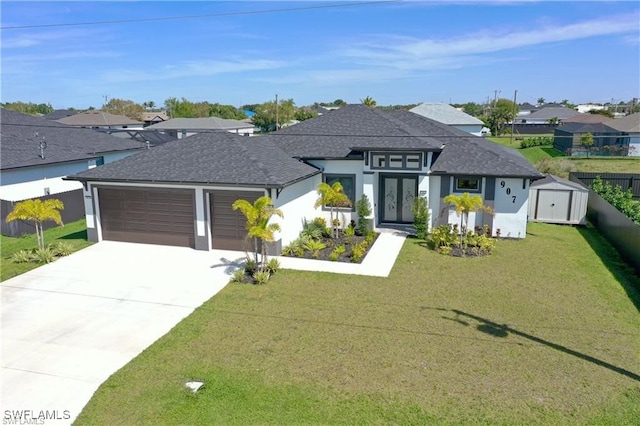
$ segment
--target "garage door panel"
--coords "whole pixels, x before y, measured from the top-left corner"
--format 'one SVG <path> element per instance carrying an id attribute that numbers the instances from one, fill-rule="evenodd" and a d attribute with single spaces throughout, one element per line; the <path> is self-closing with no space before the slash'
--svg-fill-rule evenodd
<path id="1" fill-rule="evenodd" d="M 103 233 L 103 238 L 109 240 L 195 247 L 194 229 L 194 193 L 190 191 L 181 191 L 122 189 L 99 188 L 99 194 L 101 218 Z"/>
<path id="2" fill-rule="evenodd" d="M 239 199 L 243 199 L 252 203 L 265 194 L 261 192 L 253 192 L 229 191 L 227 192 L 214 192 L 210 193 L 210 205 L 212 242 L 213 248 L 217 249 L 236 250 L 244 250 L 250 248 L 252 243 L 246 239 L 247 233 L 245 227 L 246 223 L 246 219 L 240 211 L 233 210 L 232 206 L 235 201 Z"/>

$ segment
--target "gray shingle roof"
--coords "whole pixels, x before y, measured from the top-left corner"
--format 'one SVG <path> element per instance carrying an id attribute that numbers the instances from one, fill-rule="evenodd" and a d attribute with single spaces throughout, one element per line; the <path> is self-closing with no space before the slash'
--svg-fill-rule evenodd
<path id="1" fill-rule="evenodd" d="M 254 128 L 253 124 L 247 123 L 239 120 L 227 119 L 216 117 L 205 117 L 203 118 L 175 118 L 148 126 L 147 129 L 158 130 L 227 130 L 249 128 Z"/>
<path id="2" fill-rule="evenodd" d="M 611 127 L 620 131 L 631 133 L 640 133 L 640 113 L 636 113 L 620 118 L 611 120 L 606 122 L 607 125 Z"/>
<path id="3" fill-rule="evenodd" d="M 44 115 L 43 118 L 45 118 L 49 120 L 57 120 L 77 114 L 77 111 L 73 110 L 65 109 L 57 109 L 52 112 L 52 113 Z"/>
<path id="4" fill-rule="evenodd" d="M 557 118 L 561 120 L 566 118 L 573 117 L 580 114 L 576 110 L 564 107 L 564 106 L 547 106 L 529 114 L 516 117 L 518 119 L 520 118 L 528 120 L 548 120 L 553 118 Z"/>
<path id="5" fill-rule="evenodd" d="M 141 143 L 117 138 L 91 130 L 68 126 L 45 119 L 8 110 L 0 109 L 1 165 L 2 170 L 16 168 L 92 159 L 103 153 L 123 151 L 142 148 Z M 47 145 L 44 159 L 40 158 L 39 144 L 44 136 Z"/>
<path id="6" fill-rule="evenodd" d="M 131 157 L 83 172 L 71 178 L 79 180 L 95 180 L 186 183 L 205 183 L 269 187 L 281 187 L 312 175 L 320 173 L 318 169 L 294 159 L 262 137 L 247 137 L 225 132 L 198 133 L 197 135 L 167 143 Z"/>
<path id="7" fill-rule="evenodd" d="M 470 115 L 458 110 L 450 105 L 442 103 L 423 103 L 409 110 L 412 112 L 447 125 L 483 125 L 482 121 Z"/>
<path id="8" fill-rule="evenodd" d="M 142 124 L 142 122 L 131 119 L 125 116 L 112 114 L 97 110 L 90 110 L 56 120 L 57 122 L 73 126 L 95 127 L 102 126 L 113 126 L 136 125 Z"/>
<path id="9" fill-rule="evenodd" d="M 603 123 L 586 123 L 572 122 L 574 123 L 569 123 L 557 128 L 557 130 L 563 131 L 571 133 L 585 133 L 589 132 L 594 133 L 618 133 L 619 131 L 608 125 Z"/>

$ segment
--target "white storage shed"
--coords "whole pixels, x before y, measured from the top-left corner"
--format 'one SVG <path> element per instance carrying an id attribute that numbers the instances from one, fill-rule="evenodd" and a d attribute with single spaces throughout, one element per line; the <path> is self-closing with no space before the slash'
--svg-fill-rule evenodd
<path id="1" fill-rule="evenodd" d="M 548 175 L 544 178 L 533 182 L 530 187 L 529 202 L 529 221 L 562 224 L 585 225 L 586 221 L 587 206 L 589 190 L 581 184 L 574 182 L 552 175 Z"/>

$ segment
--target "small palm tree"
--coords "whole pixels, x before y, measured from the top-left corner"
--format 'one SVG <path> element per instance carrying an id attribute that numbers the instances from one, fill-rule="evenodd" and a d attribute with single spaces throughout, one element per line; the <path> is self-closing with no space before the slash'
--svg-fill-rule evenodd
<path id="1" fill-rule="evenodd" d="M 374 99 L 369 96 L 368 96 L 363 99 L 361 99 L 361 103 L 369 107 L 374 107 L 378 104 L 377 103 Z"/>
<path id="2" fill-rule="evenodd" d="M 468 222 L 469 213 L 473 212 L 482 211 L 493 215 L 493 210 L 489 207 L 484 205 L 481 196 L 477 195 L 471 195 L 467 191 L 461 195 L 450 194 L 444 197 L 444 202 L 454 207 L 458 216 L 460 216 L 460 243 L 462 247 L 463 238 L 466 233 Z"/>
<path id="3" fill-rule="evenodd" d="M 330 220 L 332 232 L 332 237 L 337 238 L 337 228 L 334 224 L 334 212 L 339 207 L 351 207 L 351 202 L 347 195 L 343 192 L 343 188 L 340 182 L 337 181 L 330 185 L 324 182 L 320 183 L 317 190 L 319 197 L 314 206 L 316 208 L 326 205 L 330 208 Z M 337 211 L 336 213 L 336 220 L 337 218 Z"/>
<path id="4" fill-rule="evenodd" d="M 6 216 L 6 223 L 16 220 L 26 220 L 34 223 L 36 231 L 38 244 L 39 248 L 45 248 L 42 224 L 47 221 L 52 221 L 59 225 L 63 225 L 60 210 L 64 209 L 64 203 L 57 199 L 50 199 L 43 201 L 39 199 L 31 199 L 16 203 L 12 211 Z"/>
<path id="5" fill-rule="evenodd" d="M 281 210 L 275 208 L 270 197 L 266 196 L 262 196 L 256 200 L 253 204 L 246 200 L 240 199 L 235 201 L 231 207 L 235 210 L 240 210 L 247 220 L 246 227 L 249 237 L 254 239 L 254 255 L 256 263 L 258 263 L 258 242 L 262 240 L 261 255 L 263 261 L 261 265 L 262 270 L 266 269 L 267 259 L 267 247 L 265 243 L 274 242 L 274 232 L 281 230 L 279 224 L 273 223 L 269 223 L 270 219 L 275 215 L 282 218 L 283 214 Z"/>

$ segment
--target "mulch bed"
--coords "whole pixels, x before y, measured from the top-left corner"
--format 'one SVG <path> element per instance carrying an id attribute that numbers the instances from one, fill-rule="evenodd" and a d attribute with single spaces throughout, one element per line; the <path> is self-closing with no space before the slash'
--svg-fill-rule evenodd
<path id="1" fill-rule="evenodd" d="M 319 251 L 318 256 L 314 257 L 312 252 L 306 250 L 302 256 L 295 256 L 291 255 L 286 257 L 296 257 L 309 259 L 331 261 L 330 255 L 337 246 L 344 245 L 346 250 L 334 261 L 349 263 L 361 263 L 366 256 L 380 234 L 376 233 L 373 241 L 369 244 L 363 257 L 359 261 L 355 262 L 352 259 L 351 254 L 351 250 L 353 246 L 362 242 L 367 238 L 363 236 L 356 235 L 348 237 L 341 231 L 340 231 L 337 238 L 324 237 L 320 240 L 326 245 L 325 249 Z"/>

